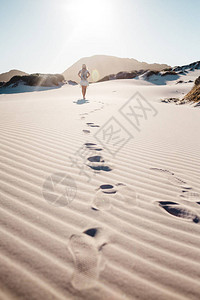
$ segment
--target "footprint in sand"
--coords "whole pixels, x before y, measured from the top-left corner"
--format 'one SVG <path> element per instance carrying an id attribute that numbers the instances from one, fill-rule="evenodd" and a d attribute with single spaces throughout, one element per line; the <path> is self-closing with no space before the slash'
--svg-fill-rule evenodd
<path id="1" fill-rule="evenodd" d="M 96 144 L 94 143 L 86 143 L 84 144 L 86 148 L 90 149 L 91 150 L 100 151 L 104 150 L 102 148 L 98 148 Z"/>
<path id="2" fill-rule="evenodd" d="M 85 134 L 89 134 L 90 132 L 90 130 L 82 130 Z"/>
<path id="3" fill-rule="evenodd" d="M 103 158 L 101 157 L 103 156 L 95 155 L 97 156 L 92 156 L 88 158 L 88 160 L 90 163 L 91 164 L 87 164 L 87 166 L 96 171 L 104 171 L 108 172 L 112 170 L 108 165 L 105 165 L 105 162 Z"/>
<path id="4" fill-rule="evenodd" d="M 156 168 L 151 168 L 149 169 L 158 173 L 158 174 L 167 175 L 167 176 L 170 175 L 174 175 L 174 173 L 166 169 Z"/>
<path id="5" fill-rule="evenodd" d="M 97 228 L 91 228 L 83 232 L 84 233 L 92 237 L 93 237 L 97 234 L 98 230 Z"/>
<path id="6" fill-rule="evenodd" d="M 88 148 L 90 148 L 96 146 L 96 144 L 94 143 L 88 143 L 90 142 L 83 144 Z"/>
<path id="7" fill-rule="evenodd" d="M 100 185 L 100 187 L 96 190 L 99 191 L 100 191 L 106 194 L 115 194 L 118 190 L 117 186 L 118 187 L 122 187 L 126 186 L 126 185 L 122 183 L 118 183 L 114 185 L 110 184 L 104 184 Z"/>
<path id="8" fill-rule="evenodd" d="M 196 212 L 192 210 L 187 208 L 186 206 L 178 204 L 179 203 L 168 201 L 156 201 L 159 205 L 162 208 L 168 213 L 176 217 L 178 217 L 186 220 L 191 221 L 195 223 L 199 223 L 200 222 L 200 218 L 199 217 L 196 213 Z"/>
<path id="9" fill-rule="evenodd" d="M 200 201 L 200 193 L 195 192 L 186 190 L 184 190 L 181 192 L 183 193 L 178 196 L 188 201 L 195 202 L 196 202 Z"/>
<path id="10" fill-rule="evenodd" d="M 101 157 L 103 156 L 96 155 L 98 156 L 93 156 L 88 158 L 89 161 L 92 162 L 105 162 L 103 158 Z"/>
<path id="11" fill-rule="evenodd" d="M 101 231 L 97 228 L 91 228 L 80 234 L 75 234 L 70 237 L 69 244 L 69 249 L 72 255 L 74 263 L 74 271 L 72 276 L 71 283 L 74 288 L 78 290 L 83 290 L 91 288 L 95 286 L 99 277 L 100 272 L 104 267 L 105 265 L 102 267 L 103 258 L 100 252 L 107 243 L 103 239 L 101 235 Z M 100 234 L 100 238 L 98 237 Z"/>
<path id="12" fill-rule="evenodd" d="M 102 250 L 104 246 L 108 244 L 108 235 L 107 238 L 103 232 L 103 229 L 99 227 L 95 227 L 97 228 L 90 228 L 84 231 L 83 233 L 84 233 L 92 237 L 95 237 L 96 241 L 96 245 L 99 251 L 101 251 Z"/>
<path id="13" fill-rule="evenodd" d="M 108 194 L 114 194 L 118 191 L 117 190 L 113 185 L 109 184 L 104 184 L 99 187 L 99 188 L 103 193 Z"/>
<path id="14" fill-rule="evenodd" d="M 88 165 L 89 167 L 95 171 L 103 171 L 108 172 L 113 170 L 108 166 L 104 165 L 103 165 Z"/>
<path id="15" fill-rule="evenodd" d="M 191 189 L 191 186 L 190 186 L 183 180 L 177 177 L 176 177 L 174 173 L 166 169 L 156 168 L 150 168 L 150 170 L 152 170 L 164 175 L 165 176 L 166 176 L 169 182 L 174 185 L 179 187 L 187 189 Z"/>
<path id="16" fill-rule="evenodd" d="M 129 208 L 134 207 L 138 205 L 138 196 L 136 192 L 133 188 L 129 187 L 122 183 L 118 183 L 114 185 L 110 184 L 102 184 L 97 190 L 97 194 L 95 195 L 93 199 L 91 208 L 94 210 L 108 210 L 110 209 L 112 205 L 116 204 L 116 201 L 124 206 Z"/>
<path id="17" fill-rule="evenodd" d="M 85 123 L 90 127 L 100 127 L 100 126 L 95 124 L 91 122 L 87 122 L 89 123 Z"/>
<path id="18" fill-rule="evenodd" d="M 111 207 L 111 200 L 108 195 L 101 193 L 103 192 L 98 192 L 94 197 L 92 201 L 91 208 L 92 209 L 97 211 L 100 210 L 109 210 Z"/>
<path id="19" fill-rule="evenodd" d="M 172 175 L 168 177 L 168 181 L 172 184 L 179 187 L 186 189 L 191 189 L 191 185 L 190 187 L 186 182 L 179 178 L 173 175 Z"/>

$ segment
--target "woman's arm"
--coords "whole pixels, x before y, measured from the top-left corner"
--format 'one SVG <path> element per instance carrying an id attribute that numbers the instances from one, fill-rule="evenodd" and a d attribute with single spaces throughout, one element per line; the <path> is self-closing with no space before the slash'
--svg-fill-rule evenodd
<path id="1" fill-rule="evenodd" d="M 78 73 L 78 75 L 81 79 L 80 72 L 81 74 L 81 69 Z"/>
<path id="2" fill-rule="evenodd" d="M 90 75 L 90 72 L 88 70 L 87 75 L 87 79 Z"/>

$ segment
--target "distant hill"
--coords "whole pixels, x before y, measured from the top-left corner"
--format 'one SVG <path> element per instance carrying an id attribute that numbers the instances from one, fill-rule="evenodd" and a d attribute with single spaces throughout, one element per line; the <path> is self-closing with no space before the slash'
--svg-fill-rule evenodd
<path id="1" fill-rule="evenodd" d="M 14 76 L 18 76 L 18 75 L 20 76 L 27 75 L 29 74 L 22 71 L 18 70 L 13 69 L 15 70 L 10 70 L 9 72 L 1 73 L 0 76 L 0 82 L 7 82 Z"/>
<path id="2" fill-rule="evenodd" d="M 77 74 L 80 69 L 82 68 L 82 64 L 85 63 L 87 67 L 91 74 L 91 76 L 89 79 L 90 82 L 95 82 L 110 74 L 115 74 L 119 72 L 125 72 L 138 71 L 142 69 L 145 70 L 152 70 L 159 71 L 166 68 L 169 68 L 170 66 L 163 64 L 156 64 L 158 63 L 149 64 L 145 62 L 140 62 L 135 59 L 131 58 L 121 58 L 113 56 L 103 55 L 94 55 L 94 56 L 82 58 L 75 63 L 63 72 L 63 74 L 66 80 L 70 80 L 79 81 L 80 79 Z"/>

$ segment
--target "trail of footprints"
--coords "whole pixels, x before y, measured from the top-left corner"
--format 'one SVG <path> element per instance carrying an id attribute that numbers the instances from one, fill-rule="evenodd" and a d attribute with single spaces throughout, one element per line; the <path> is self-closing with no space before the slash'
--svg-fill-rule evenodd
<path id="1" fill-rule="evenodd" d="M 91 228 L 86 230 L 80 234 L 73 234 L 70 238 L 68 247 L 70 251 L 73 258 L 74 266 L 74 270 L 71 281 L 72 286 L 77 290 L 83 290 L 94 287 L 99 277 L 100 272 L 104 269 L 104 265 L 102 266 L 103 257 L 101 252 L 103 248 L 107 243 L 105 240 L 105 234 L 102 228 Z M 95 143 L 90 142 L 86 142 L 83 146 L 90 151 L 92 155 L 87 158 L 86 163 L 87 166 L 95 171 L 111 171 L 111 168 L 105 164 L 105 161 L 101 155 L 97 154 L 104 150 Z M 87 122 L 86 125 L 90 128 L 96 128 L 100 126 L 92 122 Z M 82 129 L 83 133 L 88 135 L 92 132 L 88 129 Z M 89 114 L 84 112 L 81 116 L 81 120 L 85 120 L 85 116 Z M 104 108 L 102 106 L 100 109 Z M 95 111 L 99 109 L 95 109 Z"/>
<path id="2" fill-rule="evenodd" d="M 68 247 L 72 256 L 74 264 L 74 269 L 71 281 L 72 286 L 77 290 L 83 290 L 91 288 L 95 286 L 99 278 L 100 273 L 105 269 L 106 261 L 103 255 L 103 248 L 110 243 L 105 228 L 95 228 L 90 228 L 84 231 L 80 234 L 73 234 L 70 238 Z M 96 194 L 91 204 L 91 209 L 95 211 L 100 211 L 109 210 L 116 201 L 122 205 L 130 207 L 135 206 L 137 202 L 137 196 L 134 190 L 128 187 L 122 183 L 116 183 L 115 185 L 107 184 L 103 184 L 96 190 Z M 120 196 L 119 199 L 115 198 L 110 198 L 109 195 L 115 195 L 118 192 Z"/>
<path id="3" fill-rule="evenodd" d="M 86 142 L 83 147 L 85 147 L 89 150 L 91 150 L 91 155 L 87 158 L 86 163 L 87 166 L 91 169 L 96 172 L 102 172 L 100 171 L 108 172 L 112 170 L 112 168 L 107 164 L 105 160 L 101 155 L 97 155 L 96 152 L 99 152 L 104 150 L 95 143 Z M 83 120 L 85 119 L 85 115 L 87 115 L 98 110 L 101 110 L 104 106 L 103 102 L 99 101 L 102 105 L 101 107 L 93 110 L 88 113 L 82 113 L 81 116 L 82 116 L 81 119 Z M 94 123 L 95 122 L 87 122 L 86 125 L 91 128 L 96 128 L 100 127 L 99 125 Z M 88 129 L 84 129 L 83 128 L 82 132 L 88 135 L 92 132 Z M 93 154 L 92 155 L 92 150 L 95 153 Z"/>
<path id="4" fill-rule="evenodd" d="M 183 199 L 184 200 L 184 204 L 176 202 L 168 201 L 156 201 L 157 204 L 168 213 L 173 216 L 197 223 L 199 223 L 200 221 L 200 217 L 195 210 L 187 206 L 187 202 L 191 204 L 192 203 L 200 204 L 200 194 L 197 192 L 193 191 L 193 188 L 180 178 L 179 178 L 172 172 L 168 170 L 156 168 L 150 168 L 150 170 L 154 171 L 162 175 L 167 179 L 169 183 L 182 189 L 179 195 L 179 200 Z"/>
<path id="5" fill-rule="evenodd" d="M 106 231 L 102 228 L 94 228 L 90 228 L 84 231 L 80 234 L 74 234 L 70 236 L 68 247 L 73 259 L 74 265 L 74 269 L 71 281 L 72 286 L 77 290 L 83 290 L 94 287 L 98 280 L 100 272 L 105 268 L 105 260 L 102 254 L 103 247 L 107 245 L 109 241 Z M 115 184 L 102 184 L 96 191 L 94 198 L 92 199 L 91 208 L 94 211 L 101 211 L 108 210 L 116 203 L 125 207 L 131 207 L 137 204 L 137 196 L 134 190 L 121 183 L 117 183 Z M 91 151 L 91 155 L 87 157 L 86 162 L 85 162 L 88 167 L 96 172 L 104 171 L 105 172 L 109 172 L 113 170 L 106 162 L 102 155 L 104 149 L 100 147 L 95 143 L 91 142 L 87 142 L 82 146 Z M 87 122 L 86 125 L 90 128 L 101 127 L 93 122 Z M 83 129 L 83 133 L 88 135 L 92 132 L 88 129 Z M 81 119 L 84 120 L 87 113 L 83 113 Z M 119 197 L 112 198 L 117 195 Z M 97 109 L 93 111 L 99 110 Z"/>
<path id="6" fill-rule="evenodd" d="M 98 280 L 100 272 L 105 268 L 105 262 L 102 253 L 103 247 L 109 243 L 109 239 L 106 236 L 105 228 L 90 228 L 79 234 L 73 234 L 70 238 L 68 247 L 73 258 L 74 266 L 74 270 L 71 281 L 73 287 L 78 290 L 82 290 L 94 287 Z M 119 205 L 122 207 L 130 209 L 138 205 L 138 196 L 134 189 L 122 183 L 108 184 L 103 184 L 98 187 L 91 203 L 91 209 L 96 212 L 109 210 L 114 205 Z M 192 190 L 192 187 L 187 184 L 186 182 L 179 178 L 172 172 L 168 170 L 156 168 L 150 168 L 150 170 L 159 173 L 167 179 L 169 183 L 182 189 L 181 190 L 180 199 L 184 199 L 184 201 L 193 202 L 200 204 L 200 194 Z M 197 213 L 186 205 L 181 204 L 177 202 L 167 201 L 155 201 L 159 206 L 159 207 L 172 216 L 198 223 L 200 222 L 200 218 Z M 99 147 L 96 143 L 91 142 L 87 142 L 83 145 L 94 154 L 88 156 L 86 162 L 87 166 L 95 171 L 105 171 L 107 172 L 112 171 L 112 168 L 106 164 L 105 160 L 102 155 L 103 148 Z M 86 125 L 91 128 L 99 127 L 100 126 L 92 122 L 87 122 Z M 90 129 L 84 129 L 82 133 L 90 134 Z M 88 115 L 86 112 L 81 115 Z M 83 121 L 86 117 L 82 117 Z"/>
<path id="7" fill-rule="evenodd" d="M 84 231 L 80 234 L 74 234 L 70 237 L 68 247 L 73 259 L 74 267 L 73 274 L 71 279 L 71 283 L 73 287 L 77 290 L 83 290 L 91 288 L 95 286 L 99 278 L 100 273 L 105 269 L 106 261 L 103 255 L 103 248 L 109 244 L 109 239 L 107 235 L 107 231 L 103 228 L 95 228 L 90 228 Z M 110 209 L 113 204 L 117 201 L 120 202 L 121 201 L 121 205 L 127 206 L 132 206 L 136 205 L 137 198 L 136 194 L 134 190 L 129 188 L 125 185 L 121 183 L 117 183 L 116 185 L 106 184 L 101 185 L 97 190 L 94 198 L 91 204 L 91 209 L 95 211 L 102 211 Z M 114 199 L 107 197 L 117 193 L 121 194 L 121 199 Z"/>

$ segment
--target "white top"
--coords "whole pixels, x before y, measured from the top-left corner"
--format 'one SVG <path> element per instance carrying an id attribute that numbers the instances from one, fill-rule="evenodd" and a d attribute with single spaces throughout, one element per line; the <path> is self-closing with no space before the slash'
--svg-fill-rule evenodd
<path id="1" fill-rule="evenodd" d="M 81 69 L 79 72 L 81 73 L 81 80 L 86 80 L 87 82 L 87 75 L 89 72 L 87 69 L 83 70 L 85 69 Z"/>

